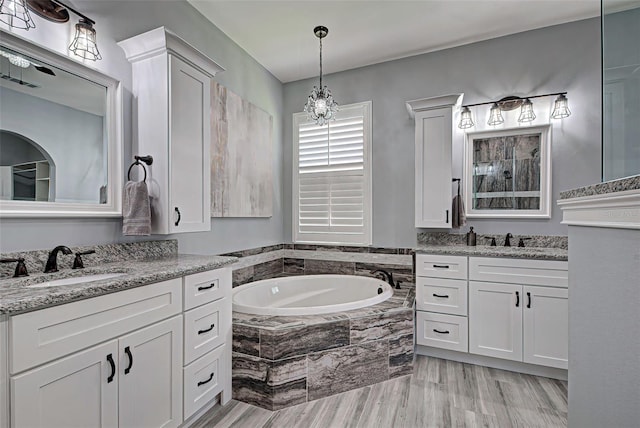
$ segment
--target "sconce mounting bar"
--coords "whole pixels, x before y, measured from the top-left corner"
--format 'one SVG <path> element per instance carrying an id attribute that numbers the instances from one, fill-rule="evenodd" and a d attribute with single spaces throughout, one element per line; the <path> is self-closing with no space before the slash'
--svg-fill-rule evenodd
<path id="1" fill-rule="evenodd" d="M 60 23 L 69 21 L 68 13 L 65 9 L 72 12 L 80 17 L 89 24 L 94 25 L 95 21 L 71 7 L 58 0 L 27 0 L 27 6 L 35 13 L 44 18 L 51 21 Z"/>

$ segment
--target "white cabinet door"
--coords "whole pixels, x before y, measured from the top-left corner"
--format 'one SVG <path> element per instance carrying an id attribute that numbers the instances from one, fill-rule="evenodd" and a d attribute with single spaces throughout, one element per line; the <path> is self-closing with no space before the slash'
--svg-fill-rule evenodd
<path id="1" fill-rule="evenodd" d="M 119 428 L 176 427 L 182 423 L 182 316 L 180 315 L 122 337 L 119 341 L 120 356 L 119 373 Z"/>
<path id="2" fill-rule="evenodd" d="M 94 427 L 118 427 L 118 378 L 117 371 L 118 343 L 114 340 L 13 377 L 11 381 L 12 395 L 11 413 L 12 427 L 46 428 L 51 427 L 79 428 Z"/>
<path id="3" fill-rule="evenodd" d="M 452 108 L 448 107 L 416 112 L 415 117 L 415 172 L 416 176 L 415 189 L 415 226 L 429 228 L 451 228 L 452 176 Z"/>
<path id="4" fill-rule="evenodd" d="M 523 302 L 522 289 L 521 285 L 469 281 L 469 352 L 476 354 L 518 361 L 522 361 L 522 306 Z"/>
<path id="5" fill-rule="evenodd" d="M 530 286 L 524 286 L 523 314 L 524 328 L 524 362 L 566 369 L 568 368 L 568 290 L 564 289 Z"/>
<path id="6" fill-rule="evenodd" d="M 170 54 L 170 114 L 170 208 L 171 214 L 169 228 L 170 233 L 202 231 L 210 230 L 210 77 L 176 57 Z"/>

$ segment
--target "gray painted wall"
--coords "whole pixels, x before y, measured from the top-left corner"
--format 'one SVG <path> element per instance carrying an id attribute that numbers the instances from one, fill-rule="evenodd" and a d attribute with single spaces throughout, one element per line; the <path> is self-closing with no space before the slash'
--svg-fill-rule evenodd
<path id="1" fill-rule="evenodd" d="M 97 38 L 103 61 L 87 63 L 122 81 L 124 86 L 124 174 L 132 158 L 131 95 L 132 80 L 130 64 L 116 42 L 164 25 L 227 69 L 216 77 L 217 81 L 273 116 L 274 122 L 273 178 L 274 182 L 274 214 L 272 218 L 260 219 L 212 219 L 212 231 L 207 233 L 189 233 L 170 236 L 153 236 L 151 239 L 178 238 L 180 252 L 206 254 L 212 254 L 282 242 L 283 230 L 282 203 L 282 84 L 243 50 L 187 3 L 180 1 L 137 1 L 105 1 L 74 1 L 76 8 L 96 21 Z M 0 252 L 53 248 L 57 244 L 80 245 L 133 241 L 137 238 L 124 238 L 121 233 L 121 219 L 1 219 L 0 224 Z M 35 17 L 37 28 L 29 31 L 14 30 L 19 35 L 66 54 L 72 27 L 77 20 L 65 25 L 55 24 Z"/>
<path id="2" fill-rule="evenodd" d="M 569 428 L 636 427 L 640 419 L 640 310 L 640 230 L 575 227 L 569 228 L 569 395 Z"/>
<path id="3" fill-rule="evenodd" d="M 373 100 L 373 246 L 409 247 L 415 245 L 417 231 L 414 226 L 414 123 L 407 113 L 404 101 L 459 92 L 465 93 L 464 102 L 468 104 L 498 99 L 508 95 L 540 94 L 549 92 L 568 91 L 572 116 L 564 121 L 553 122 L 552 179 L 553 202 L 551 220 L 473 220 L 469 222 L 479 233 L 499 235 L 508 232 L 524 234 L 567 234 L 567 228 L 560 224 L 561 213 L 554 203 L 560 191 L 591 184 L 600 181 L 601 110 L 600 53 L 600 19 L 590 19 L 582 21 L 526 32 L 491 40 L 333 74 L 326 76 L 326 83 L 340 104 Z M 301 111 L 316 78 L 284 84 L 284 191 L 285 241 L 291 241 L 292 114 Z M 461 176 L 463 149 L 463 134 L 459 129 L 454 138 L 454 176 Z M 326 51 L 331 51 L 331 36 L 323 44 Z M 547 101 L 547 111 L 553 98 Z"/>

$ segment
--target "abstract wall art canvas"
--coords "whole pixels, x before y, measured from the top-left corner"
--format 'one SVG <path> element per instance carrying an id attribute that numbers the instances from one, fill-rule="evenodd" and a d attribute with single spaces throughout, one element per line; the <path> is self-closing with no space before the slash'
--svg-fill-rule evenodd
<path id="1" fill-rule="evenodd" d="M 267 113 L 216 82 L 212 82 L 211 89 L 212 112 L 211 119 L 211 217 L 271 217 L 273 212 L 272 140 L 273 130 L 273 117 Z"/>

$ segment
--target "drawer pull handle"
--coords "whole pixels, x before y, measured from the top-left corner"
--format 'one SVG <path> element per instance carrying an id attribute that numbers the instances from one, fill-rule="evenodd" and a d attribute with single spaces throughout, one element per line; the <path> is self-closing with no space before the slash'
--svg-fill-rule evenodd
<path id="1" fill-rule="evenodd" d="M 206 381 L 199 381 L 197 384 L 198 388 L 199 387 L 210 382 L 213 378 L 214 376 L 214 372 L 212 372 L 209 377 Z"/>
<path id="2" fill-rule="evenodd" d="M 443 331 L 441 331 L 437 329 L 433 329 L 434 332 L 441 334 L 448 334 L 451 333 L 447 330 Z"/>
<path id="3" fill-rule="evenodd" d="M 110 376 L 108 377 L 107 382 L 110 383 L 113 381 L 116 371 L 115 362 L 114 362 L 112 354 L 110 354 L 112 353 L 108 354 L 106 358 L 108 363 L 110 364 L 111 372 Z"/>
<path id="4" fill-rule="evenodd" d="M 527 308 L 531 308 L 531 293 L 529 292 L 527 292 L 528 301 L 527 306 Z"/>
<path id="5" fill-rule="evenodd" d="M 516 296 L 516 302 L 515 306 L 518 307 L 519 307 L 520 299 L 519 292 L 517 291 L 515 292 Z"/>
<path id="6" fill-rule="evenodd" d="M 178 226 L 181 220 L 181 215 L 180 211 L 178 207 L 175 207 L 175 211 L 177 215 L 177 219 L 174 224 L 176 225 L 174 226 Z"/>
<path id="7" fill-rule="evenodd" d="M 434 269 L 435 268 L 440 268 L 447 269 L 450 267 L 447 265 L 439 265 L 433 264 Z"/>
<path id="8" fill-rule="evenodd" d="M 443 298 L 449 298 L 449 295 L 441 295 L 434 293 L 433 294 L 434 297 Z"/>
<path id="9" fill-rule="evenodd" d="M 215 325 L 215 323 L 212 323 L 209 328 L 201 330 L 198 331 L 198 335 L 206 333 L 214 329 Z"/>
<path id="10" fill-rule="evenodd" d="M 129 363 L 128 367 L 124 370 L 124 373 L 125 375 L 129 373 L 133 365 L 133 357 L 129 346 L 127 346 L 124 351 L 127 355 L 129 359 Z"/>
<path id="11" fill-rule="evenodd" d="M 216 284 L 214 283 L 212 283 L 208 286 L 201 286 L 196 289 L 199 291 L 201 291 L 210 289 L 214 287 L 215 287 Z"/>

